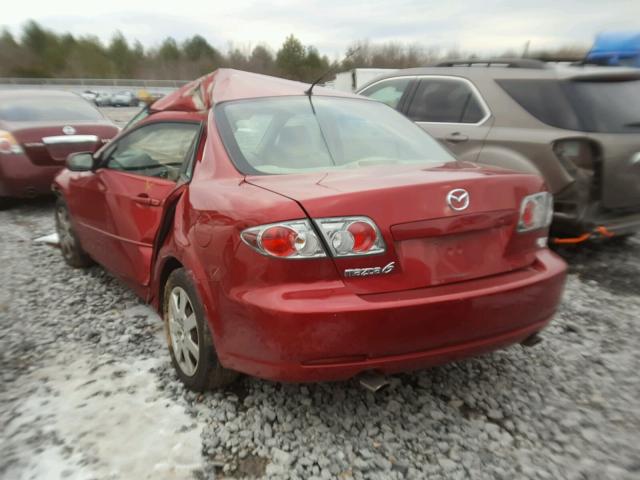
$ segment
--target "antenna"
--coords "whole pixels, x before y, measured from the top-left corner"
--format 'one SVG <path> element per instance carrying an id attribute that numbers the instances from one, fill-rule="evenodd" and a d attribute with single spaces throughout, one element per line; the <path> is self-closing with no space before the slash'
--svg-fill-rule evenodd
<path id="1" fill-rule="evenodd" d="M 311 96 L 313 92 L 313 88 L 322 80 L 327 76 L 335 72 L 340 67 L 343 62 L 349 59 L 359 51 L 363 47 L 359 46 L 348 50 L 342 62 L 336 64 L 316 79 L 304 93 L 309 96 Z"/>

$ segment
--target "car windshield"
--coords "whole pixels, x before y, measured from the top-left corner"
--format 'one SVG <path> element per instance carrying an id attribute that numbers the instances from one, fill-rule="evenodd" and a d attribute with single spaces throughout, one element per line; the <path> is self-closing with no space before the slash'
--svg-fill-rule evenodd
<path id="1" fill-rule="evenodd" d="M 604 133 L 638 133 L 640 126 L 640 80 L 621 80 L 612 78 L 597 81 L 591 80 L 559 81 L 555 80 L 497 80 L 502 88 L 527 111 L 546 124 L 564 129 Z"/>
<path id="2" fill-rule="evenodd" d="M 384 104 L 366 100 L 331 97 L 304 97 L 300 96 L 244 100 L 219 104 L 216 110 L 217 123 L 232 160 L 241 172 L 255 174 L 281 174 L 356 168 L 377 165 L 402 164 L 439 164 L 454 161 L 453 157 L 431 137 L 403 116 Z"/>
<path id="3" fill-rule="evenodd" d="M 85 100 L 74 95 L 56 96 L 39 96 L 21 97 L 4 100 L 0 105 L 0 119 L 12 122 L 64 122 L 104 120 L 102 114 Z"/>

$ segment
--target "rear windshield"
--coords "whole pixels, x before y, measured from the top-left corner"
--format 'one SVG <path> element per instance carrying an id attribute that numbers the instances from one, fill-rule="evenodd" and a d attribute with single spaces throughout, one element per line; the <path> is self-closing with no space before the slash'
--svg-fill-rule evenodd
<path id="1" fill-rule="evenodd" d="M 640 129 L 640 80 L 578 81 L 542 80 L 497 80 L 498 84 L 516 101 L 531 114 L 546 124 L 563 129 L 604 133 L 638 133 Z"/>
<path id="2" fill-rule="evenodd" d="M 103 120 L 101 113 L 85 100 L 74 95 L 67 96 L 46 96 L 20 97 L 9 99 L 4 99 L 0 104 L 0 119 L 12 122 L 63 122 Z"/>
<path id="3" fill-rule="evenodd" d="M 403 116 L 388 106 L 374 101 L 328 97 L 307 97 L 299 96 L 245 100 L 223 103 L 216 107 L 216 119 L 226 147 L 237 168 L 243 173 L 258 174 L 283 174 L 356 168 L 377 165 L 402 164 L 440 164 L 453 161 L 453 157 L 431 137 Z"/>

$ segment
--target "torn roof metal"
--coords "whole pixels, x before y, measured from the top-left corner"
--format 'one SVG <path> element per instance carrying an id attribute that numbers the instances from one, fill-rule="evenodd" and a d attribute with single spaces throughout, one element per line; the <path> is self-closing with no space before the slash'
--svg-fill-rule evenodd
<path id="1" fill-rule="evenodd" d="M 189 112 L 209 110 L 215 104 L 226 101 L 251 98 L 282 96 L 304 95 L 310 84 L 264 75 L 231 69 L 218 69 L 191 82 L 172 93 L 154 102 L 150 107 L 152 111 L 185 111 Z M 358 96 L 328 88 L 314 87 L 313 96 L 327 96 L 356 97 Z"/>

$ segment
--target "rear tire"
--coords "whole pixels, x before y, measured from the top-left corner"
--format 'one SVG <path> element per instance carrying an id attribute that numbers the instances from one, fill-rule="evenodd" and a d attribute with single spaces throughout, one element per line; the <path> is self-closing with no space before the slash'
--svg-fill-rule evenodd
<path id="1" fill-rule="evenodd" d="M 184 268 L 178 268 L 171 273 L 165 285 L 163 299 L 163 316 L 168 347 L 173 365 L 178 376 L 188 389 L 199 392 L 223 387 L 231 383 L 240 375 L 236 372 L 224 368 L 220 363 L 216 354 L 207 320 L 204 313 L 204 309 L 194 284 Z"/>
<path id="2" fill-rule="evenodd" d="M 67 264 L 75 268 L 85 268 L 92 265 L 93 261 L 83 249 L 77 236 L 74 231 L 69 212 L 66 204 L 62 197 L 58 197 L 56 200 L 55 212 L 56 228 L 59 239 L 60 249 L 64 259 Z"/>

